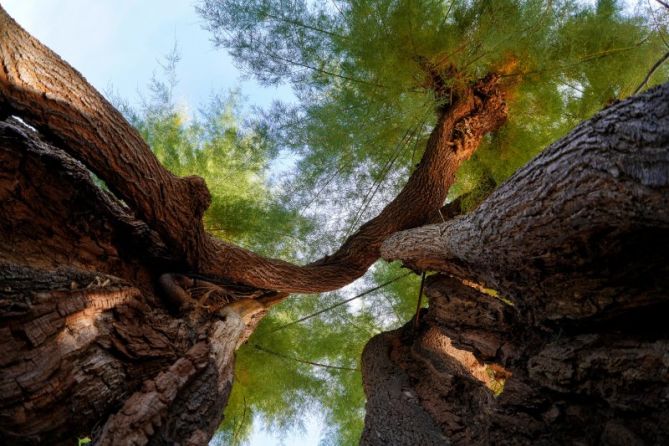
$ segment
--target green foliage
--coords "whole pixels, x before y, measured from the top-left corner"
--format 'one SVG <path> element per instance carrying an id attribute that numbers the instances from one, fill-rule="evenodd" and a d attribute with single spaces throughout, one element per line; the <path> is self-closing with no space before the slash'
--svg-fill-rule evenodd
<path id="1" fill-rule="evenodd" d="M 509 0 L 396 0 L 311 2 L 304 0 L 271 1 L 263 0 L 203 0 L 200 9 L 217 43 L 230 51 L 239 65 L 258 79 L 269 84 L 288 82 L 293 85 L 300 100 L 294 107 L 278 106 L 267 113 L 265 124 L 279 145 L 299 157 L 300 178 L 292 184 L 290 201 L 296 209 L 335 208 L 343 211 L 337 228 L 339 239 L 331 240 L 333 246 L 354 227 L 374 214 L 382 203 L 393 197 L 419 157 L 433 124 L 435 101 L 424 70 L 425 63 L 437 68 L 452 67 L 458 75 L 445 80 L 451 84 L 468 83 L 492 71 L 502 73 L 509 93 L 511 114 L 506 128 L 487 142 L 470 165 L 464 168 L 454 194 L 488 185 L 491 177 L 498 185 L 547 145 L 608 103 L 632 93 L 651 66 L 666 49 L 661 39 L 666 30 L 666 15 L 654 21 L 647 11 L 634 15 L 623 13 L 623 2 L 601 0 L 593 6 L 577 1 Z M 667 78 L 666 69 L 651 78 L 651 85 Z M 480 177 L 482 167 L 489 175 Z"/>
<path id="2" fill-rule="evenodd" d="M 382 265 L 375 269 L 374 279 L 382 283 L 401 276 L 387 288 L 368 294 L 348 306 L 343 305 L 297 324 L 286 324 L 342 301 L 345 296 L 341 293 L 302 296 L 285 301 L 271 312 L 262 322 L 247 343 L 238 350 L 234 384 L 220 434 L 223 444 L 242 444 L 250 436 L 253 418 L 259 416 L 279 437 L 291 428 L 300 427 L 305 414 L 316 411 L 325 418 L 326 430 L 322 439 L 322 444 L 356 444 L 363 428 L 364 396 L 359 368 L 362 349 L 370 337 L 382 331 L 402 325 L 414 312 L 418 286 L 417 281 L 396 266 Z"/>
<path id="3" fill-rule="evenodd" d="M 210 103 L 194 117 L 189 116 L 174 103 L 172 92 L 176 83 L 175 68 L 179 59 L 175 49 L 167 58 L 163 68 L 164 80 L 154 76 L 149 86 L 149 96 L 144 98 L 138 111 L 116 98 L 119 107 L 138 130 L 162 164 L 177 176 L 198 175 L 205 179 L 212 196 L 212 203 L 205 215 L 204 221 L 206 229 L 217 236 L 265 254 L 292 258 L 300 247 L 298 242 L 309 230 L 308 222 L 281 204 L 277 193 L 268 185 L 267 176 L 269 164 L 276 153 L 261 128 L 246 128 L 240 124 L 239 96 L 237 92 L 213 96 Z"/>

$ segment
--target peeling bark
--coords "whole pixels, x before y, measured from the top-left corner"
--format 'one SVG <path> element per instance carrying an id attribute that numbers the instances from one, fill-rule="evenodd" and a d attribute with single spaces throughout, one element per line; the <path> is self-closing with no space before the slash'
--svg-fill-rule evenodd
<path id="1" fill-rule="evenodd" d="M 461 162 L 472 154 L 486 133 L 496 130 L 506 119 L 504 88 L 495 74 L 453 91 L 453 99 L 442 109 L 422 159 L 400 194 L 374 219 L 362 226 L 336 253 L 304 267 L 265 258 L 207 235 L 201 221 L 210 196 L 201 178 L 175 178 L 161 166 L 131 126 L 77 72 L 23 30 L 0 8 L 0 151 L 0 401 L 0 441 L 7 444 L 68 444 L 78 436 L 91 435 L 99 444 L 206 444 L 218 423 L 231 386 L 233 353 L 271 306 L 291 292 L 325 291 L 341 287 L 363 274 L 378 257 L 381 245 L 393 232 L 433 222 Z M 555 144 L 469 215 L 394 236 L 384 244 L 385 255 L 421 269 L 434 268 L 468 281 L 476 290 L 441 274 L 428 280 L 426 291 L 432 303 L 418 330 L 409 327 L 371 341 L 364 358 L 369 417 L 362 443 L 442 444 L 667 443 L 668 337 L 660 316 L 667 310 L 668 172 L 669 85 L 637 98 L 615 105 Z M 112 193 L 101 191 L 91 179 L 90 170 L 105 181 Z M 482 285 L 494 288 L 503 301 L 482 293 Z M 9 118 L 17 114 L 37 132 Z M 398 424 L 391 432 L 380 427 L 387 421 Z"/>
<path id="2" fill-rule="evenodd" d="M 368 345 L 384 342 L 386 347 L 382 354 L 372 355 L 366 349 L 363 355 L 363 379 L 368 398 L 365 428 L 361 444 L 382 444 L 367 434 L 373 430 L 385 429 L 388 433 L 423 431 L 423 426 L 436 424 L 446 439 L 442 444 L 471 445 L 504 444 L 527 445 L 598 444 L 613 445 L 634 444 L 661 445 L 669 441 L 669 408 L 666 397 L 669 387 L 669 339 L 662 316 L 653 317 L 651 311 L 635 316 L 637 320 L 582 327 L 557 326 L 550 330 L 514 316 L 503 324 L 490 328 L 490 308 L 486 301 L 497 299 L 483 294 L 471 299 L 477 292 L 448 276 L 434 275 L 425 286 L 431 306 L 421 316 L 420 330 L 414 332 L 412 323 L 394 332 L 377 335 Z M 411 416 L 385 419 L 381 411 L 392 414 L 398 406 L 404 408 L 406 404 L 400 397 L 380 405 L 376 394 L 389 391 L 381 383 L 398 376 L 403 376 L 403 393 L 413 395 L 413 411 L 428 413 L 429 420 Z M 415 441 L 398 435 L 395 445 L 414 445 Z M 667 305 L 652 310 L 666 315 Z M 462 319 L 469 321 L 462 324 L 453 321 Z"/>
<path id="3" fill-rule="evenodd" d="M 587 318 L 607 307 L 611 312 L 624 311 L 631 306 L 664 300 L 669 278 L 666 254 L 669 242 L 669 85 L 665 84 L 645 94 L 614 105 L 579 126 L 566 137 L 552 145 L 513 176 L 473 212 L 443 223 L 396 233 L 383 244 L 382 255 L 387 260 L 400 259 L 418 269 L 433 269 L 470 279 L 496 290 L 522 308 L 527 307 L 538 319 Z"/>
<path id="4" fill-rule="evenodd" d="M 0 318 L 2 368 L 0 372 L 0 438 L 4 444 L 72 444 L 77 437 L 91 436 L 100 444 L 206 444 L 218 425 L 232 384 L 233 354 L 248 327 L 235 311 L 224 311 L 224 317 L 197 321 L 173 318 L 167 311 L 149 307 L 139 290 L 114 277 L 72 269 L 40 270 L 4 264 L 0 266 L 0 286 L 6 291 Z M 72 290 L 73 283 L 89 284 Z"/>
<path id="5" fill-rule="evenodd" d="M 183 283 L 185 290 L 197 299 L 194 308 L 184 314 L 164 305 L 158 277 L 163 270 L 178 264 L 153 230 L 130 215 L 128 208 L 93 184 L 88 170 L 64 152 L 42 141 L 38 134 L 14 119 L 0 124 L 0 321 L 0 444 L 73 444 L 77 437 L 91 436 L 100 444 L 206 444 L 222 418 L 222 411 L 231 387 L 234 349 L 249 336 L 268 307 L 284 295 L 228 283 L 209 284 L 206 296 L 200 296 Z M 206 290 L 203 282 L 193 278 L 191 286 Z"/>
<path id="6" fill-rule="evenodd" d="M 15 290 L 2 298 L 0 327 L 7 336 L 4 348 L 8 358 L 1 371 L 0 384 L 9 390 L 0 400 L 0 436 L 11 443 L 68 443 L 78 435 L 92 435 L 97 443 L 204 444 L 220 420 L 230 386 L 233 351 L 252 331 L 270 306 L 286 297 L 285 291 L 313 292 L 338 288 L 361 276 L 379 256 L 379 245 L 391 232 L 422 224 L 441 207 L 459 164 L 473 153 L 485 134 L 498 128 L 507 119 L 504 91 L 494 74 L 452 93 L 450 105 L 439 110 L 440 115 L 421 162 L 400 195 L 376 218 L 364 225 L 334 254 L 304 267 L 266 258 L 210 237 L 203 229 L 202 216 L 210 201 L 204 181 L 196 177 L 179 179 L 167 172 L 124 118 L 72 68 L 17 25 L 0 6 L 0 118 L 21 117 L 0 122 L 0 206 L 5 216 L 0 222 L 0 288 Z M 90 171 L 103 180 L 111 192 L 101 191 L 91 180 Z M 244 329 L 235 328 L 219 325 L 231 318 L 241 320 Z M 32 367 L 37 371 L 21 386 L 22 375 Z M 35 292 L 44 298 L 36 305 Z"/>

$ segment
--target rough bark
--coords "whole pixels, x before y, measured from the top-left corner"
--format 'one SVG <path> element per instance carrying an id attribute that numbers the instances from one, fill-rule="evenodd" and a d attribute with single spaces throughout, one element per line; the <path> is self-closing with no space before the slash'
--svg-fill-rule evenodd
<path id="1" fill-rule="evenodd" d="M 506 119 L 504 92 L 494 74 L 447 94 L 453 99 L 441 109 L 423 158 L 400 195 L 376 218 L 366 224 L 333 255 L 303 267 L 260 256 L 206 235 L 201 220 L 210 200 L 204 181 L 196 177 L 178 179 L 165 170 L 126 120 L 70 66 L 18 26 L 0 6 L 0 119 L 0 152 L 0 279 L 1 299 L 0 328 L 5 333 L 0 384 L 5 391 L 0 399 L 0 436 L 10 443 L 68 443 L 78 435 L 92 435 L 99 444 L 142 444 L 205 444 L 219 421 L 231 383 L 232 353 L 240 341 L 248 337 L 268 307 L 287 296 L 281 291 L 320 291 L 338 288 L 361 276 L 378 257 L 380 244 L 390 233 L 424 223 L 442 205 L 458 165 L 472 154 L 485 134 L 498 128 Z M 102 179 L 111 192 L 104 192 L 92 182 L 90 172 Z"/>
<path id="2" fill-rule="evenodd" d="M 662 298 L 669 279 L 666 266 L 667 229 L 669 225 L 669 85 L 665 84 L 645 94 L 614 105 L 579 126 L 566 137 L 552 145 L 514 175 L 473 212 L 443 223 L 396 233 L 385 242 L 382 249 L 383 257 L 390 260 L 399 258 L 418 269 L 433 269 L 468 278 L 496 290 L 520 307 L 531 307 L 537 319 L 577 318 L 588 317 L 604 308 L 624 310 L 629 302 L 655 302 Z M 577 295 L 564 293 L 565 288 L 573 288 Z M 533 295 L 518 296 L 533 287 Z"/>
<path id="3" fill-rule="evenodd" d="M 178 264 L 155 232 L 128 214 L 129 210 L 95 185 L 84 166 L 59 149 L 40 140 L 39 135 L 15 119 L 0 124 L 0 333 L 0 444 L 73 444 L 77 437 L 92 436 L 99 444 L 206 444 L 219 422 L 231 386 L 234 348 L 250 334 L 266 307 L 282 295 L 232 284 L 214 284 L 196 279 L 182 280 L 181 285 L 198 299 L 188 313 L 164 306 L 162 298 L 166 293 L 157 279 L 165 269 Z M 194 292 L 206 288 L 206 296 Z"/>
<path id="4" fill-rule="evenodd" d="M 456 91 L 447 91 L 454 99 L 439 112 L 439 121 L 431 135 L 422 159 L 400 194 L 378 216 L 361 227 L 336 253 L 305 266 L 294 265 L 280 260 L 264 258 L 254 253 L 210 237 L 204 232 L 201 217 L 211 201 L 203 180 L 197 177 L 176 178 L 161 166 L 137 133 L 123 117 L 72 68 L 22 29 L 0 7 L 0 63 L 0 109 L 6 114 L 16 114 L 71 154 L 104 181 L 116 195 L 132 208 L 137 217 L 158 233 L 173 255 L 184 260 L 181 270 L 216 276 L 261 288 L 287 292 L 313 292 L 337 289 L 363 275 L 379 256 L 379 248 L 384 239 L 394 232 L 423 224 L 429 215 L 441 207 L 459 165 L 472 154 L 485 134 L 495 130 L 505 122 L 507 110 L 499 77 L 492 75 Z"/>
<path id="5" fill-rule="evenodd" d="M 363 355 L 363 378 L 369 399 L 363 444 L 382 444 L 374 430 L 416 432 L 430 421 L 396 416 L 392 429 L 385 427 L 376 393 L 387 392 L 382 383 L 401 379 L 404 393 L 414 395 L 413 411 L 424 411 L 447 439 L 443 444 L 600 444 L 617 445 L 666 444 L 669 440 L 669 331 L 664 321 L 669 301 L 669 84 L 610 107 L 543 152 L 496 191 L 473 212 L 447 222 L 397 233 L 383 243 L 383 257 L 400 259 L 413 268 L 441 271 L 425 280 L 430 307 L 421 313 L 417 330 L 411 325 L 371 340 Z M 394 444 L 417 444 L 418 435 Z M 389 403 L 395 411 L 405 402 L 399 398 Z"/>
<path id="6" fill-rule="evenodd" d="M 11 444 L 66 444 L 79 435 L 92 435 L 99 444 L 205 444 L 215 428 L 230 388 L 233 352 L 271 305 L 285 296 L 284 291 L 321 291 L 341 287 L 362 274 L 378 256 L 381 243 L 393 232 L 429 222 L 442 205 L 458 165 L 474 151 L 485 134 L 498 128 L 506 118 L 503 88 L 494 74 L 450 93 L 454 99 L 441 109 L 423 158 L 401 193 L 377 218 L 364 225 L 334 254 L 304 267 L 261 257 L 205 234 L 200 220 L 210 200 L 205 184 L 197 178 L 176 179 L 159 164 L 135 131 L 77 72 L 24 31 L 0 7 L 0 117 L 18 115 L 41 133 L 37 134 L 14 120 L 0 123 L 0 333 L 0 441 Z M 427 291 L 433 303 L 418 332 L 408 330 L 389 335 L 366 350 L 365 366 L 387 390 L 370 399 L 369 414 L 381 415 L 385 404 L 397 424 L 420 419 L 420 429 L 409 429 L 399 438 L 426 443 L 443 440 L 464 443 L 510 439 L 550 441 L 639 440 L 665 442 L 667 343 L 657 318 L 650 318 L 666 297 L 666 132 L 666 86 L 656 103 L 657 124 L 647 123 L 648 105 L 640 101 L 614 107 L 592 127 L 616 137 L 606 141 L 580 127 L 585 136 L 541 162 L 545 171 L 517 175 L 530 188 L 545 185 L 543 202 L 525 208 L 511 189 L 492 199 L 507 200 L 508 211 L 484 204 L 494 217 L 470 221 L 459 251 L 452 242 L 446 257 L 417 256 L 406 261 L 422 268 L 430 266 L 492 286 L 517 304 L 511 310 L 444 277 L 429 280 Z M 510 244 L 493 245 L 496 238 L 542 244 L 541 225 L 560 235 L 542 250 L 517 255 Z M 559 192 L 571 176 L 581 183 L 594 182 L 606 192 L 581 191 L 560 202 Z M 589 165 L 573 155 L 601 140 L 617 145 Z M 621 213 L 608 208 L 605 219 L 577 206 L 616 202 L 630 195 Z M 494 387 L 506 378 L 505 392 L 496 400 L 481 383 Z M 86 168 L 105 181 L 113 195 L 96 188 Z M 364 441 L 393 440 L 369 428 Z M 545 208 L 548 218 L 515 231 L 514 224 L 542 217 Z M 472 236 L 488 241 L 497 254 L 486 253 Z M 632 324 L 624 323 L 632 308 L 637 308 Z M 412 400 L 398 408 L 398 395 Z M 504 217 L 517 223 L 496 227 Z M 594 374 L 604 375 L 599 384 L 588 378 Z M 388 360 L 373 366 L 390 349 Z M 630 363 L 643 365 L 630 374 Z M 644 400 L 634 396 L 643 388 Z"/>
<path id="7" fill-rule="evenodd" d="M 141 292 L 118 278 L 74 269 L 43 270 L 4 264 L 0 266 L 0 284 L 5 291 L 0 319 L 2 366 L 0 373 L 0 438 L 3 444 L 73 444 L 77 437 L 91 436 L 99 444 L 206 444 L 218 425 L 232 383 L 233 353 L 246 327 L 236 312 L 227 312 L 224 319 L 211 317 L 206 323 L 174 318 L 168 312 L 149 307 Z"/>
<path id="8" fill-rule="evenodd" d="M 175 254 L 186 257 L 189 263 L 197 263 L 198 250 L 204 242 L 205 235 L 201 219 L 210 202 L 209 193 L 202 179 L 198 177 L 177 178 L 161 166 L 139 134 L 80 74 L 21 28 L 0 7 L 0 108 L 7 114 L 15 114 L 21 116 L 94 172 L 149 225 L 160 233 Z"/>

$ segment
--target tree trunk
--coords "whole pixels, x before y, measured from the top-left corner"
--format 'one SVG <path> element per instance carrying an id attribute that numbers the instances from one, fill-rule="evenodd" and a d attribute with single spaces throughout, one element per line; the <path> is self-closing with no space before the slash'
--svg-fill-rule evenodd
<path id="1" fill-rule="evenodd" d="M 366 425 L 361 444 L 668 444 L 669 438 L 669 333 L 664 316 L 669 306 L 669 83 L 608 108 L 541 153 L 490 196 L 472 213 L 438 224 L 396 233 L 383 244 L 382 253 L 386 259 L 399 259 L 414 269 L 439 271 L 425 280 L 429 309 L 420 313 L 417 329 L 412 324 L 372 339 L 363 353 L 363 377 L 368 398 Z"/>
<path id="2" fill-rule="evenodd" d="M 77 72 L 24 31 L 0 7 L 0 442 L 4 444 L 71 444 L 76 436 L 91 435 L 100 444 L 206 444 L 220 419 L 231 386 L 233 351 L 250 334 L 268 307 L 286 297 L 286 292 L 334 290 L 363 274 L 378 257 L 383 241 L 394 232 L 427 223 L 442 204 L 459 164 L 472 154 L 484 136 L 506 121 L 505 86 L 495 74 L 458 89 L 437 88 L 437 92 L 454 99 L 438 111 L 439 120 L 429 139 L 424 156 L 400 195 L 379 216 L 364 225 L 336 253 L 304 267 L 264 258 L 205 234 L 201 218 L 210 201 L 205 184 L 196 176 L 182 179 L 170 175 L 151 153 L 137 133 Z M 389 334 L 367 350 L 385 362 L 378 364 L 375 382 L 388 384 L 385 398 L 368 378 L 370 417 L 382 413 L 384 405 L 396 419 L 420 420 L 421 436 L 408 429 L 401 438 L 420 438 L 419 444 L 497 432 L 489 426 L 494 422 L 515 426 L 533 438 L 546 431 L 541 421 L 532 425 L 507 419 L 514 413 L 564 420 L 563 407 L 586 411 L 582 419 L 597 425 L 607 413 L 621 420 L 605 425 L 610 438 L 639 435 L 625 421 L 638 418 L 641 408 L 630 395 L 642 385 L 652 389 L 644 404 L 656 409 L 655 419 L 665 418 L 666 347 L 657 324 L 633 323 L 634 335 L 622 330 L 620 312 L 638 308 L 639 319 L 645 317 L 666 291 L 666 262 L 660 262 L 666 247 L 666 89 L 661 90 L 656 110 L 659 130 L 653 128 L 642 100 L 614 107 L 625 120 L 603 126 L 613 136 L 626 128 L 649 129 L 648 135 L 656 135 L 657 151 L 645 150 L 652 142 L 636 129 L 629 137 L 642 151 L 620 159 L 625 164 L 609 169 L 602 159 L 592 165 L 616 180 L 594 184 L 605 189 L 599 201 L 588 202 L 603 205 L 630 196 L 620 214 L 636 219 L 593 219 L 599 226 L 588 230 L 586 211 L 581 226 L 563 226 L 565 242 L 545 245 L 553 251 L 531 252 L 534 260 L 525 269 L 524 255 L 513 256 L 519 235 L 493 260 L 480 245 L 463 243 L 462 253 L 406 259 L 420 268 L 439 265 L 445 271 L 492 286 L 517 305 L 514 308 L 493 304 L 476 295 L 468 325 L 447 319 L 448 302 L 436 296 L 418 336 Z M 535 206 L 513 212 L 512 191 L 500 192 L 502 205 L 495 217 L 526 219 L 547 209 L 558 217 L 545 222 L 557 226 L 563 217 L 546 200 L 560 199 L 557 186 L 572 176 L 588 183 L 591 179 L 557 165 L 553 193 Z M 449 357 L 458 357 L 475 378 L 494 385 L 478 358 L 499 364 L 491 367 L 496 377 L 508 378 L 504 394 L 516 402 L 499 410 L 498 418 L 482 416 L 496 409 L 497 401 Z M 428 296 L 471 292 L 446 279 L 429 279 Z M 597 359 L 612 352 L 617 374 L 600 386 L 586 379 L 588 373 L 613 370 Z M 589 359 L 584 379 L 560 364 L 559 352 Z M 658 373 L 628 376 L 623 368 L 637 357 Z M 457 401 L 446 401 L 438 396 L 458 387 L 466 392 L 452 394 L 462 399 L 471 394 L 464 411 Z M 548 390 L 536 397 L 523 394 L 543 376 Z M 572 403 L 575 395 L 593 397 L 600 406 Z M 462 228 L 477 236 L 477 224 L 495 224 L 482 218 Z M 560 259 L 567 254 L 583 263 L 570 269 Z M 582 321 L 594 321 L 602 328 L 592 336 Z M 90 171 L 103 180 L 111 192 L 95 186 Z M 401 396 L 412 399 L 405 407 L 390 408 Z M 586 293 L 581 300 L 565 297 L 570 290 Z M 418 341 L 413 362 L 406 347 Z M 489 318 L 503 322 L 500 327 L 485 325 Z M 559 284 L 566 291 L 560 294 L 546 284 Z M 597 411 L 612 397 L 613 408 Z M 622 268 L 621 259 L 629 259 L 633 268 Z M 533 184 L 540 184 L 542 175 L 535 173 Z M 476 354 L 454 349 L 464 345 Z M 443 360 L 443 348 L 454 354 Z M 577 146 L 556 155 L 568 156 Z M 368 440 L 379 433 L 368 429 Z"/>
<path id="3" fill-rule="evenodd" d="M 36 133 L 15 119 L 0 123 L 0 250 L 0 390 L 0 444 L 73 444 L 77 436 L 93 436 L 98 444 L 205 444 L 217 427 L 231 387 L 234 349 L 250 334 L 267 304 L 282 296 L 276 293 L 200 281 L 192 287 L 208 286 L 211 291 L 206 304 L 218 308 L 215 314 L 198 307 L 183 315 L 168 311 L 157 297 L 154 276 L 172 263 L 167 250 L 161 251 L 154 232 L 128 214 L 128 209 L 97 187 L 83 166 L 60 150 L 41 141 Z"/>
<path id="4" fill-rule="evenodd" d="M 439 120 L 429 139 L 423 157 L 402 191 L 378 216 L 365 224 L 343 244 L 337 252 L 304 266 L 300 266 L 276 259 L 269 259 L 209 236 L 204 230 L 201 217 L 211 201 L 203 180 L 198 177 L 176 178 L 161 166 L 137 132 L 80 74 L 21 28 L 0 6 L 0 113 L 19 116 L 105 181 L 113 193 L 132 208 L 137 217 L 154 230 L 175 258 L 181 261 L 178 269 L 232 280 L 259 288 L 288 292 L 317 292 L 337 289 L 362 276 L 378 258 L 381 243 L 394 232 L 424 224 L 430 215 L 442 206 L 459 165 L 475 151 L 484 135 L 499 128 L 506 120 L 507 110 L 504 89 L 499 76 L 492 74 L 457 90 L 445 89 L 440 93 L 451 100 L 438 110 Z"/>

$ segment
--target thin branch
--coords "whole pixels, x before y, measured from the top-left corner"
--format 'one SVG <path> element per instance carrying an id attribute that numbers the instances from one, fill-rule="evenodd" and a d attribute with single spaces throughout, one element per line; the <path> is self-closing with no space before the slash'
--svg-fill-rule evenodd
<path id="1" fill-rule="evenodd" d="M 266 17 L 277 22 L 281 22 L 300 27 L 317 32 L 328 35 L 334 37 L 344 39 L 347 37 L 342 35 L 326 30 L 309 25 L 302 22 L 283 17 L 276 16 L 271 14 L 266 14 Z"/>
<path id="2" fill-rule="evenodd" d="M 382 288 L 390 284 L 411 274 L 413 272 L 408 272 L 404 274 L 399 276 L 398 276 L 375 287 L 367 290 L 357 295 L 340 302 L 336 304 L 313 313 L 299 319 L 278 327 L 266 333 L 274 333 L 317 316 L 338 307 L 369 294 Z"/>
<path id="3" fill-rule="evenodd" d="M 315 362 L 294 357 L 282 354 L 268 349 L 260 345 L 256 344 L 250 344 L 256 349 L 263 352 L 280 358 L 285 360 L 289 360 L 301 363 L 324 368 L 330 369 L 350 371 L 360 371 L 360 368 L 354 368 L 342 366 L 337 366 Z"/>
<path id="4" fill-rule="evenodd" d="M 633 93 L 633 95 L 638 93 L 648 82 L 655 72 L 659 69 L 661 65 L 669 59 L 669 52 L 667 52 L 653 65 L 641 83 L 636 89 Z"/>
<path id="5" fill-rule="evenodd" d="M 576 62 L 564 64 L 558 64 L 540 69 L 522 72 L 522 71 L 513 73 L 501 74 L 500 77 L 505 78 L 509 77 L 524 76 L 531 74 L 541 74 L 546 72 L 560 70 L 575 67 L 579 65 L 610 56 L 614 54 L 635 50 L 648 41 L 648 37 L 645 37 L 632 46 L 619 48 L 614 48 L 600 51 L 588 54 L 582 57 Z"/>
<path id="6" fill-rule="evenodd" d="M 351 82 L 363 84 L 381 88 L 388 88 L 388 86 L 355 78 L 350 77 L 345 75 L 335 73 L 322 69 L 311 66 L 304 63 L 285 58 L 275 53 L 264 51 L 257 51 L 269 57 L 296 66 L 314 71 L 325 75 L 334 77 Z"/>
<path id="7" fill-rule="evenodd" d="M 373 182 L 372 186 L 363 199 L 359 209 L 355 213 L 353 221 L 349 226 L 345 234 L 345 238 L 349 237 L 357 225 L 374 198 L 380 187 L 385 180 L 393 165 L 400 155 L 403 147 L 409 143 L 415 137 L 417 145 L 419 138 L 419 132 L 427 120 L 430 112 L 412 129 L 407 129 L 401 140 L 397 145 L 394 153 L 388 161 L 384 165 L 381 170 L 379 179 Z M 413 152 L 412 154 L 412 164 L 413 162 Z M 415 144 L 414 149 L 415 152 Z"/>
<path id="8" fill-rule="evenodd" d="M 345 15 L 343 12 L 343 11 L 336 2 L 336 0 L 330 0 L 330 1 L 339 13 L 342 19 L 346 19 Z"/>
<path id="9" fill-rule="evenodd" d="M 669 9 L 669 3 L 666 2 L 662 0 L 656 0 L 656 2 L 660 4 L 667 9 Z"/>
<path id="10" fill-rule="evenodd" d="M 360 208 L 356 212 L 353 220 L 346 232 L 344 238 L 349 237 L 364 214 L 379 188 L 390 171 L 393 165 L 399 156 L 406 141 L 408 142 L 416 132 L 408 128 L 395 148 L 394 152 L 384 165 L 381 170 L 379 178 L 373 182 L 371 187 L 363 198 Z"/>

